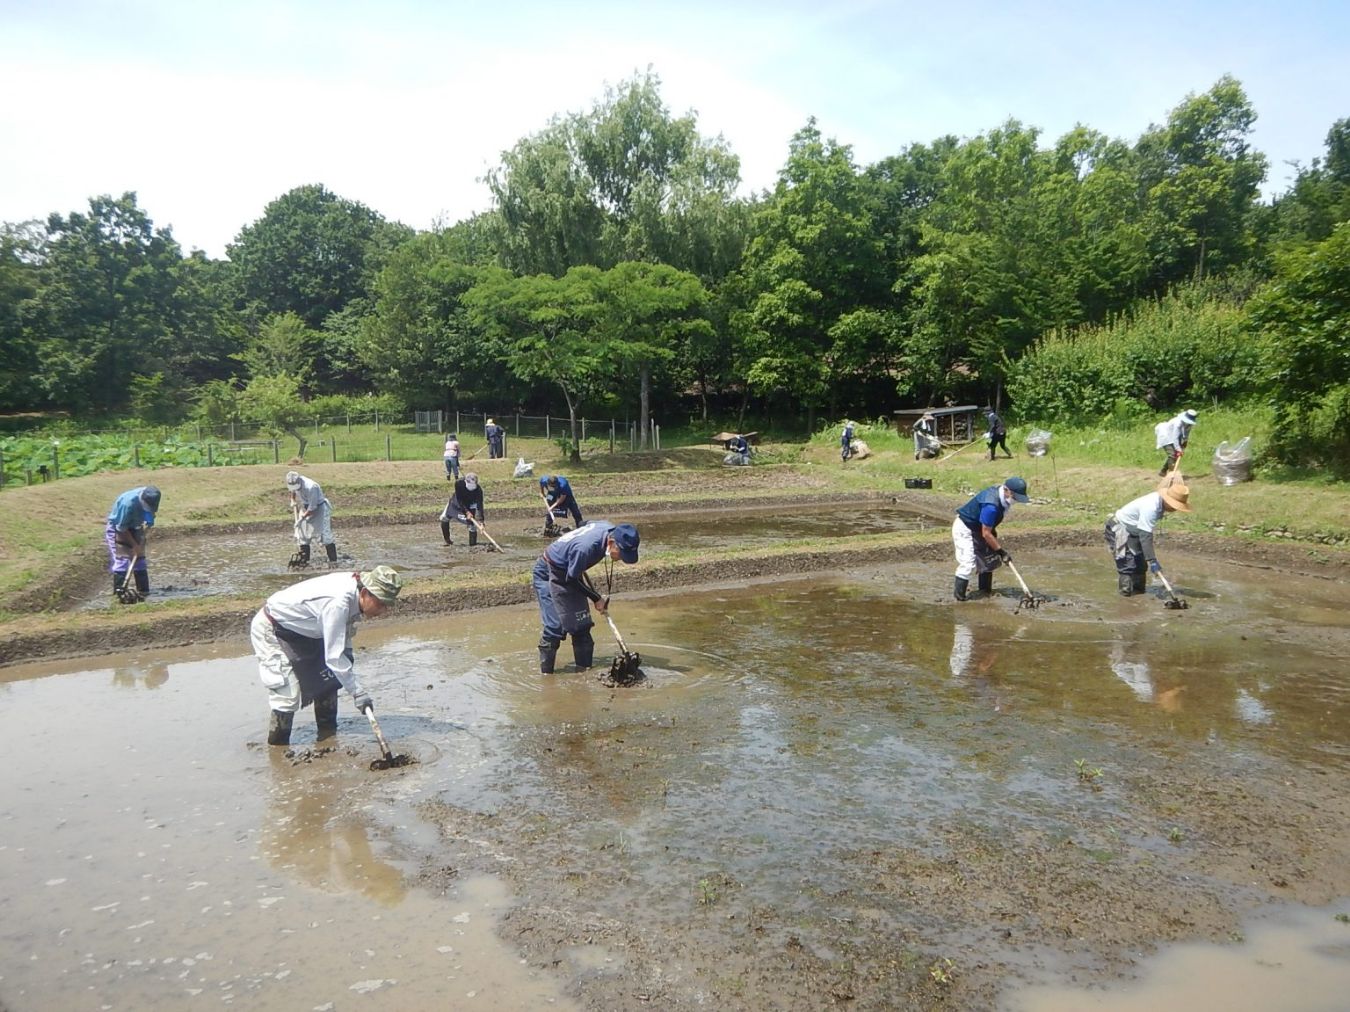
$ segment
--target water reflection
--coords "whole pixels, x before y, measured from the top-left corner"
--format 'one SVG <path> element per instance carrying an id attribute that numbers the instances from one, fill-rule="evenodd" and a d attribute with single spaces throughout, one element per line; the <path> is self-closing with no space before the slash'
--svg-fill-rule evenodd
<path id="1" fill-rule="evenodd" d="M 354 794 L 354 784 L 343 783 L 336 770 L 316 776 L 308 765 L 298 765 L 279 748 L 269 748 L 268 758 L 271 769 L 270 799 L 261 831 L 261 849 L 275 869 L 292 874 L 306 885 L 328 892 L 357 891 L 386 906 L 396 906 L 407 893 L 402 872 L 376 855 L 369 838 L 370 828 L 363 814 L 354 808 L 348 795 Z"/>
<path id="2" fill-rule="evenodd" d="M 119 688 L 129 689 L 140 685 L 148 689 L 156 689 L 166 683 L 169 677 L 169 665 L 165 662 L 145 665 L 133 665 L 113 669 L 112 683 Z"/>

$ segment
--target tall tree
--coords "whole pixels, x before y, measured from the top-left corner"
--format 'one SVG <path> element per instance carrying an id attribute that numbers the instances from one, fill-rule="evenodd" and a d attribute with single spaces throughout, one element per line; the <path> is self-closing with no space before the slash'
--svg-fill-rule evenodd
<path id="1" fill-rule="evenodd" d="M 37 257 L 41 241 L 37 223 L 17 225 L 5 224 L 0 228 L 0 410 L 24 409 L 37 406 L 40 396 L 36 380 L 38 373 L 38 341 L 24 321 L 39 284 Z"/>
<path id="2" fill-rule="evenodd" d="M 374 279 L 390 252 L 413 234 L 401 224 L 387 222 L 380 214 L 360 203 L 339 197 L 318 183 L 295 188 L 267 205 L 261 218 L 244 228 L 226 250 L 234 266 L 240 305 L 256 323 L 272 315 L 294 313 L 309 329 L 319 331 L 330 314 L 341 311 L 356 299 L 369 299 Z M 326 359 L 318 358 L 314 370 L 317 383 L 331 386 L 334 370 Z"/>
<path id="3" fill-rule="evenodd" d="M 41 382 L 48 404 L 105 411 L 128 403 L 131 376 L 154 374 L 170 332 L 180 250 L 168 229 L 155 229 L 149 217 L 137 206 L 135 194 L 129 192 L 116 199 L 106 195 L 90 199 L 89 214 L 51 215 L 46 223 L 39 270 L 39 287 L 31 305 L 30 325 L 40 344 L 43 368 Z"/>
<path id="4" fill-rule="evenodd" d="M 599 276 L 599 298 L 601 306 L 599 334 L 609 355 L 631 376 L 636 371 L 639 390 L 640 445 L 645 450 L 649 444 L 653 371 L 669 367 L 691 341 L 706 338 L 712 328 L 705 314 L 708 294 L 696 276 L 665 265 L 628 261 Z"/>
<path id="5" fill-rule="evenodd" d="M 595 334 L 601 311 L 599 303 L 600 271 L 592 267 L 574 267 L 559 279 L 546 274 L 518 277 L 502 269 L 491 269 L 462 299 L 479 328 L 508 347 L 507 367 L 526 382 L 543 381 L 557 386 L 566 401 L 570 425 L 570 460 L 580 464 L 579 407 L 584 399 L 593 395 L 613 372 L 611 355 Z"/>
<path id="6" fill-rule="evenodd" d="M 1238 80 L 1226 74 L 1203 95 L 1188 95 L 1170 114 L 1165 125 L 1150 127 L 1135 146 L 1140 162 L 1140 185 L 1155 219 L 1152 231 L 1159 282 L 1166 284 L 1189 276 L 1200 277 L 1244 263 L 1253 253 L 1252 218 L 1267 169 L 1267 158 L 1248 145 L 1256 114 Z"/>
<path id="7" fill-rule="evenodd" d="M 850 376 L 852 367 L 833 358 L 831 333 L 844 316 L 863 307 L 886 312 L 892 307 L 891 280 L 882 244 L 874 231 L 867 192 L 855 167 L 850 147 L 823 138 L 813 119 L 791 139 L 788 158 L 771 196 L 757 209 L 753 236 L 742 263 L 749 303 L 732 320 L 745 345 L 748 383 L 761 395 L 785 394 L 807 408 L 809 416 L 840 393 L 834 381 Z"/>
<path id="8" fill-rule="evenodd" d="M 660 80 L 649 72 L 610 90 L 590 112 L 555 118 L 541 132 L 521 140 L 486 177 L 495 202 L 496 242 L 503 264 L 518 273 L 563 275 L 571 266 L 592 265 L 607 268 L 626 260 L 661 262 L 697 274 L 707 282 L 723 276 L 737 263 L 744 237 L 744 215 L 734 194 L 739 182 L 739 162 L 721 138 L 701 138 L 693 113 L 674 118 L 659 96 Z"/>

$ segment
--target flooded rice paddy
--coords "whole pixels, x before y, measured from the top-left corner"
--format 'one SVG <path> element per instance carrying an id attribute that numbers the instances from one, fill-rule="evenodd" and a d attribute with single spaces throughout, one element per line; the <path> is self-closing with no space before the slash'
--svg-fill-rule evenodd
<path id="1" fill-rule="evenodd" d="M 297 717 L 292 755 L 264 746 L 267 704 L 241 630 L 239 645 L 0 669 L 7 730 L 0 821 L 0 1007 L 29 1008 L 373 1008 L 1074 1008 L 1197 1007 L 1194 992 L 1167 982 L 1196 973 L 1240 980 L 1248 1008 L 1339 1008 L 1350 989 L 1347 858 L 1350 587 L 1174 554 L 1167 561 L 1190 611 L 1166 612 L 1157 596 L 1120 600 L 1108 560 L 1086 553 L 1018 554 L 1023 577 L 1054 599 L 1035 613 L 1013 613 L 1021 590 L 1000 573 L 994 599 L 951 604 L 949 566 L 916 564 L 621 598 L 612 613 L 648 677 L 635 689 L 607 690 L 595 679 L 613 650 L 607 628 L 597 628 L 597 670 L 575 673 L 565 644 L 556 676 L 537 673 L 535 611 L 525 606 L 362 628 L 357 651 L 391 747 L 418 760 L 402 771 L 368 772 L 378 751 L 367 724 L 344 701 L 338 738 L 317 744 L 309 712 Z"/>
<path id="2" fill-rule="evenodd" d="M 604 516 L 613 521 L 639 524 L 645 550 L 651 551 L 773 545 L 805 538 L 826 538 L 933 528 L 935 520 L 890 503 L 868 505 L 736 510 L 711 509 L 703 513 Z M 289 523 L 281 522 L 273 529 L 220 535 L 168 536 L 151 546 L 152 599 L 254 593 L 264 596 L 298 579 L 327 572 L 323 548 L 313 547 L 311 568 L 297 573 L 286 566 L 295 548 Z M 341 566 L 362 569 L 381 563 L 393 565 L 409 580 L 444 575 L 464 568 L 489 569 L 520 567 L 522 558 L 533 558 L 551 541 L 541 534 L 541 522 L 520 518 L 495 520 L 489 512 L 487 530 L 503 549 L 503 554 L 488 550 L 488 541 L 480 536 L 477 548 L 469 549 L 467 527 L 457 522 L 450 524 L 454 546 L 445 546 L 435 511 L 429 511 L 427 523 L 342 527 L 339 516 L 333 521 Z M 100 577 L 89 585 L 83 597 L 83 608 L 110 606 L 112 593 L 108 577 Z"/>

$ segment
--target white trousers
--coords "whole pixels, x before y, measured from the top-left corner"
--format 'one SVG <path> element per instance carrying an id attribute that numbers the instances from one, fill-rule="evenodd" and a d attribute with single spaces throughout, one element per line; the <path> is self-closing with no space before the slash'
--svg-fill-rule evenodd
<path id="1" fill-rule="evenodd" d="M 977 572 L 991 572 L 1000 565 L 997 557 L 990 559 L 991 551 L 986 547 L 984 553 L 976 554 L 975 536 L 962 520 L 958 516 L 953 522 L 952 533 L 957 567 L 954 576 L 968 580 Z"/>
<path id="2" fill-rule="evenodd" d="M 250 629 L 250 639 L 259 664 L 260 681 L 269 692 L 270 709 L 293 713 L 299 710 L 301 695 L 299 682 L 288 658 L 281 647 L 274 628 L 264 611 L 260 609 L 253 618 Z"/>

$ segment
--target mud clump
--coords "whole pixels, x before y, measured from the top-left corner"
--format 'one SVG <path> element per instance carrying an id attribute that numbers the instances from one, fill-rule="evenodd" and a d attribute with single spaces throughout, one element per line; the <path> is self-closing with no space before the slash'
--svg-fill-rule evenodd
<path id="1" fill-rule="evenodd" d="M 380 771 L 405 767 L 417 764 L 417 759 L 405 754 L 398 754 L 386 758 L 382 757 L 371 761 L 369 771 Z"/>

